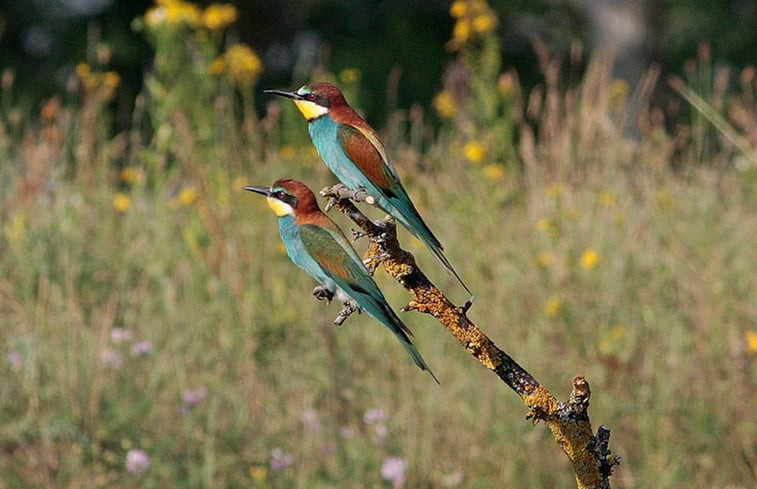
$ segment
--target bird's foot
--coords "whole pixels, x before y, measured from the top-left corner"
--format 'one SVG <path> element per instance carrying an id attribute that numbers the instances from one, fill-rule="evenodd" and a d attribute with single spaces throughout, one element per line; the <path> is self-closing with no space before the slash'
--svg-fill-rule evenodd
<path id="1" fill-rule="evenodd" d="M 318 285 L 313 289 L 312 293 L 315 298 L 319 300 L 324 300 L 329 304 L 333 298 L 334 294 L 326 287 L 322 285 Z"/>
<path id="2" fill-rule="evenodd" d="M 349 316 L 356 312 L 361 313 L 361 309 L 353 300 L 349 300 L 345 302 L 344 301 L 342 309 L 334 321 L 334 325 L 341 326 L 349 317 Z"/>

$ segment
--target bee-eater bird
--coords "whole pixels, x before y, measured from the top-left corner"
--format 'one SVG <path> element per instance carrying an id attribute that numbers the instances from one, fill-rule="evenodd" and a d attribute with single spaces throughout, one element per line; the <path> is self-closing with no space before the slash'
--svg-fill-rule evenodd
<path id="1" fill-rule="evenodd" d="M 454 269 L 445 255 L 441 244 L 421 217 L 402 184 L 396 171 L 387 156 L 386 150 L 373 129 L 361 116 L 348 105 L 342 93 L 335 85 L 328 83 L 311 83 L 295 91 L 269 90 L 263 91 L 291 99 L 308 122 L 309 135 L 319 154 L 328 167 L 341 182 L 351 189 L 364 188 L 375 204 L 404 225 L 412 234 L 425 243 L 450 273 L 452 273 L 470 295 L 471 292 Z"/>
<path id="2" fill-rule="evenodd" d="M 290 259 L 320 284 L 322 297 L 332 298 L 335 294 L 343 303 L 350 299 L 393 332 L 411 356 L 418 367 L 429 372 L 438 384 L 437 379 L 411 341 L 412 333 L 390 306 L 357 253 L 337 225 L 319 209 L 314 193 L 300 181 L 283 179 L 275 182 L 271 187 L 246 186 L 242 189 L 266 196 L 268 204 L 278 217 L 279 233 Z"/>

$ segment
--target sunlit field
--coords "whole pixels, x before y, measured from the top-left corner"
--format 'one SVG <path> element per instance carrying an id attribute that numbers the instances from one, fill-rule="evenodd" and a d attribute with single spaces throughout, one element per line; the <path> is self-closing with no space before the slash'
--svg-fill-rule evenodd
<path id="1" fill-rule="evenodd" d="M 299 87 L 261 87 L 255 83 L 264 66 L 249 46 L 224 44 L 223 32 L 236 18 L 235 11 L 203 11 L 181 2 L 169 2 L 176 10 L 148 12 L 135 22 L 155 48 L 154 68 L 136 102 L 130 132 L 112 133 L 112 104 L 119 88 L 119 74 L 108 70 L 108 46 L 93 46 L 93 59 L 81 61 L 64 92 L 32 110 L 15 100 L 13 72 L 2 73 L 0 115 L 0 488 L 164 488 L 168 487 L 401 488 L 576 487 L 569 462 L 544 426 L 532 425 L 519 398 L 470 356 L 429 316 L 401 313 L 441 385 L 415 367 L 394 336 L 368 315 L 353 315 L 341 328 L 332 324 L 340 305 L 320 303 L 310 294 L 315 282 L 290 263 L 279 240 L 276 219 L 263 198 L 241 190 L 243 185 L 269 185 L 280 177 L 295 177 L 317 190 L 336 182 L 310 145 L 305 121 L 289 101 L 263 96 L 262 89 Z M 410 195 L 477 298 L 468 316 L 560 399 L 567 399 L 574 376 L 583 374 L 592 386 L 591 420 L 612 429 L 611 449 L 624 460 L 611 479 L 615 488 L 753 488 L 757 477 L 757 252 L 757 76 L 754 68 L 731 73 L 725 84 L 713 83 L 712 60 L 699 53 L 681 84 L 705 103 L 694 109 L 681 97 L 679 118 L 670 121 L 650 100 L 654 87 L 669 84 L 653 70 L 637 87 L 612 78 L 612 58 L 599 53 L 586 60 L 584 74 L 568 83 L 546 48 L 536 44 L 544 82 L 528 93 L 501 63 L 493 12 L 480 12 L 475 23 L 453 8 L 458 24 L 448 47 L 456 53 L 431 106 L 398 110 L 378 129 Z M 467 295 L 421 243 L 402 230 L 399 239 L 439 288 L 460 305 Z M 332 73 L 320 66 L 311 78 L 336 82 L 357 109 L 362 98 L 386 96 L 361 92 L 359 71 Z M 375 278 L 396 311 L 409 301 L 408 294 L 379 268 Z M 330 214 L 346 231 L 355 226 L 333 209 Z M 262 96 L 267 104 L 262 116 L 254 108 Z"/>

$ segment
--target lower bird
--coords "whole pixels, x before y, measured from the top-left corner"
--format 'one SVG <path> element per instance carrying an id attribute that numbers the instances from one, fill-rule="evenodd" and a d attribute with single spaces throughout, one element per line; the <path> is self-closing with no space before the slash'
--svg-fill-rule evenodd
<path id="1" fill-rule="evenodd" d="M 329 299 L 335 295 L 343 302 L 354 301 L 358 308 L 364 310 L 394 333 L 419 368 L 429 373 L 438 384 L 437 379 L 411 340 L 412 333 L 390 306 L 357 253 L 337 225 L 319 208 L 314 193 L 303 183 L 290 179 L 276 180 L 271 187 L 246 186 L 242 189 L 266 196 L 268 204 L 278 217 L 280 235 L 290 259 L 319 283 L 320 296 Z"/>

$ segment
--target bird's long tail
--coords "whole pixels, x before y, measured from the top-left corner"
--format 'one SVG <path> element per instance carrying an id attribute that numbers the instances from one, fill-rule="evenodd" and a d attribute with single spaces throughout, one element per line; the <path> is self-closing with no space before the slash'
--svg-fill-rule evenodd
<path id="1" fill-rule="evenodd" d="M 404 227 L 420 240 L 429 248 L 450 274 L 452 274 L 471 297 L 472 298 L 473 294 L 449 261 L 444 252 L 443 247 L 440 242 L 433 233 L 422 218 L 408 197 L 407 199 L 387 199 L 396 210 L 396 212 L 387 211 L 403 224 Z"/>
<path id="2" fill-rule="evenodd" d="M 401 342 L 403 346 L 407 351 L 410 355 L 417 366 L 422 370 L 426 371 L 430 374 L 437 384 L 440 384 L 439 380 L 430 368 L 423 358 L 420 353 L 417 349 L 412 343 L 406 335 L 402 335 L 395 333 L 398 338 Z"/>
<path id="3" fill-rule="evenodd" d="M 412 333 L 409 329 L 396 314 L 387 304 L 371 300 L 371 301 L 362 305 L 363 309 L 373 316 L 393 332 L 402 345 L 410 355 L 414 362 L 421 370 L 426 371 L 430 374 L 437 384 L 441 384 L 411 340 Z"/>
<path id="4" fill-rule="evenodd" d="M 426 240 L 421 237 L 420 239 L 428 246 L 437 258 L 443 265 L 457 280 L 469 295 L 472 297 L 474 295 L 454 268 L 449 261 L 444 253 L 443 249 L 440 245 L 435 247 L 433 243 Z"/>

